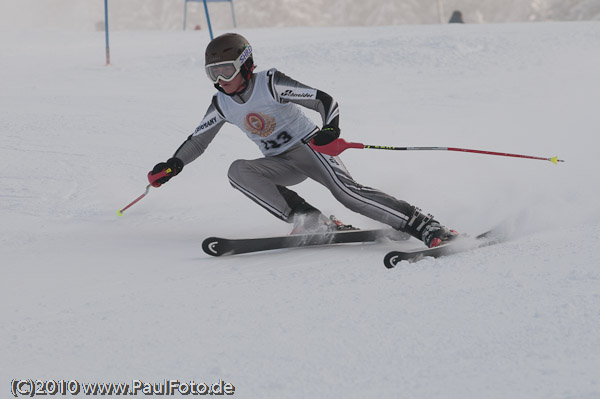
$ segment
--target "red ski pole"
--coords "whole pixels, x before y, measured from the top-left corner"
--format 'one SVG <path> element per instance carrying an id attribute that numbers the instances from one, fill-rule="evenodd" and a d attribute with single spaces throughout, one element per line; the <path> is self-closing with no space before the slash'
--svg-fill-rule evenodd
<path id="1" fill-rule="evenodd" d="M 146 187 L 145 192 L 137 198 L 122 209 L 121 209 L 117 211 L 117 215 L 122 216 L 124 211 L 131 207 L 132 206 L 146 196 L 149 192 L 150 188 L 153 184 L 148 184 Z M 167 169 L 167 170 L 161 172 L 153 176 L 155 181 L 156 180 L 162 177 L 164 177 L 171 173 L 171 169 Z M 150 171 L 149 174 L 151 173 Z"/>
<path id="2" fill-rule="evenodd" d="M 367 145 L 360 143 L 347 142 L 343 139 L 335 139 L 332 143 L 322 146 L 317 146 L 311 143 L 311 148 L 318 152 L 333 156 L 339 155 L 342 152 L 349 148 L 368 149 L 390 150 L 403 151 L 432 150 L 453 151 L 475 153 L 479 154 L 512 157 L 549 161 L 555 164 L 559 162 L 566 162 L 556 157 L 538 157 L 534 156 L 488 151 L 449 147 L 397 147 L 387 146 Z"/>
<path id="3" fill-rule="evenodd" d="M 117 215 L 122 216 L 124 211 L 128 209 L 128 208 L 132 206 L 143 198 L 147 195 L 151 186 L 151 184 L 148 184 L 146 187 L 145 192 L 137 198 L 122 209 L 117 211 Z"/>

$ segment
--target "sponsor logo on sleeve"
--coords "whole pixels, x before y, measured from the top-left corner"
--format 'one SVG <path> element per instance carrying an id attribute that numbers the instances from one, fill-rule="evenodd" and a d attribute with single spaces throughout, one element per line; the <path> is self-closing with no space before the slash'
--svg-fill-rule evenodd
<path id="1" fill-rule="evenodd" d="M 206 130 L 212 126 L 217 123 L 217 116 L 211 116 L 213 117 L 208 117 L 204 119 L 201 123 L 195 130 L 193 134 L 195 136 L 202 133 L 202 132 Z"/>
<path id="2" fill-rule="evenodd" d="M 313 89 L 299 89 L 293 90 L 291 89 L 287 89 L 280 93 L 280 97 L 283 98 L 314 98 L 315 96 L 315 90 Z"/>

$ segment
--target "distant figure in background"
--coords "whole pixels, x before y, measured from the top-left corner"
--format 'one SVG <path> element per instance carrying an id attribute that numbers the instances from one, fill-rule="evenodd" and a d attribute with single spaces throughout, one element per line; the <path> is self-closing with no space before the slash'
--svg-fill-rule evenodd
<path id="1" fill-rule="evenodd" d="M 449 21 L 449 23 L 464 23 L 463 17 L 461 11 L 455 10 L 457 11 L 454 11 Z"/>

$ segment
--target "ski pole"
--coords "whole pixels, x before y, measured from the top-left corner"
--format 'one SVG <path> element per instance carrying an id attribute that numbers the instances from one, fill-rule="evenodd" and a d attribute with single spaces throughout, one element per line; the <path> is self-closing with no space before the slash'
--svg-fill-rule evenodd
<path id="1" fill-rule="evenodd" d="M 366 149 L 392 150 L 401 151 L 437 150 L 446 151 L 453 151 L 473 153 L 489 155 L 512 157 L 549 161 L 555 164 L 559 162 L 566 162 L 556 157 L 540 157 L 508 153 L 478 150 L 452 147 L 397 147 L 389 146 L 367 145 L 361 143 L 347 142 L 343 139 L 335 139 L 332 143 L 322 146 L 316 146 L 311 143 L 311 147 L 316 151 L 329 155 L 334 156 L 338 155 L 342 152 L 349 148 Z"/>
<path id="2" fill-rule="evenodd" d="M 150 188 L 153 184 L 148 184 L 146 187 L 145 192 L 137 198 L 122 209 L 121 209 L 117 211 L 117 215 L 122 216 L 123 212 L 146 196 L 149 192 Z M 166 176 L 171 173 L 171 169 L 169 168 L 157 174 L 153 175 L 154 178 L 155 176 L 155 180 Z M 149 174 L 151 173 L 150 171 Z"/>
<path id="3" fill-rule="evenodd" d="M 146 187 L 145 192 L 137 198 L 122 209 L 117 211 L 117 215 L 122 216 L 124 211 L 126 210 L 147 195 L 151 186 L 151 184 L 148 184 Z"/>

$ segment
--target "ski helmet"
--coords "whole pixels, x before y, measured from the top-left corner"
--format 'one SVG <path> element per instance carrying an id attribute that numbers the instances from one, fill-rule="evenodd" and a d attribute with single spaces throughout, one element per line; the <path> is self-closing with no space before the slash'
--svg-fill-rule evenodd
<path id="1" fill-rule="evenodd" d="M 243 36 L 233 33 L 226 33 L 212 40 L 208 45 L 205 52 L 205 68 L 208 76 L 219 90 L 218 80 L 230 81 L 240 72 L 246 81 L 250 80 L 254 66 L 252 54 L 252 48 L 249 43 Z"/>

